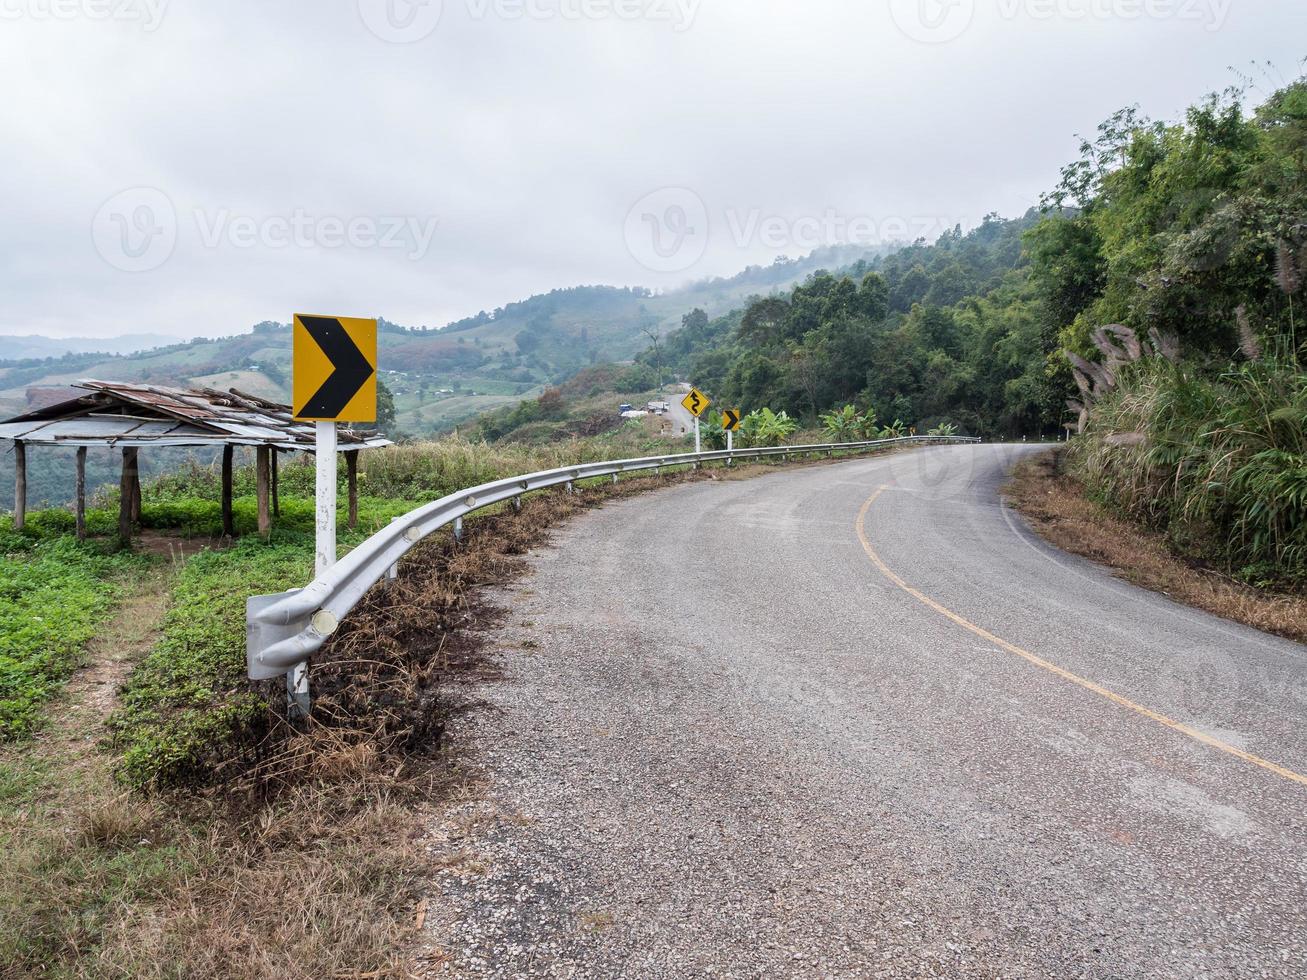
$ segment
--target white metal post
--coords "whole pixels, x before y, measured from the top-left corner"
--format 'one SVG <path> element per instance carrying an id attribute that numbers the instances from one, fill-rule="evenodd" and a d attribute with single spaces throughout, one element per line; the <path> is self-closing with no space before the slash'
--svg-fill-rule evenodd
<path id="1" fill-rule="evenodd" d="M 315 575 L 320 576 L 336 562 L 337 426 L 335 422 L 318 421 L 316 425 L 315 439 L 316 495 Z M 311 705 L 307 663 L 299 663 L 286 674 L 289 713 L 292 718 L 306 718 L 310 715 Z"/>
<path id="2" fill-rule="evenodd" d="M 316 575 L 320 576 L 336 562 L 337 423 L 318 421 L 316 425 L 316 536 L 315 563 Z"/>
<path id="3" fill-rule="evenodd" d="M 728 452 L 733 451 L 733 430 L 727 430 L 726 436 L 727 440 L 727 445 L 726 447 Z"/>
<path id="4" fill-rule="evenodd" d="M 696 454 L 701 452 L 700 420 L 696 415 L 694 424 L 695 440 L 695 450 Z"/>

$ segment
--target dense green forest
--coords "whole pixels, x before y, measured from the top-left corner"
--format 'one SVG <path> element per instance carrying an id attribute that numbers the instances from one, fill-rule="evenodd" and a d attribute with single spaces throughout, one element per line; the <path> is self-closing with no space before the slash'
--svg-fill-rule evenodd
<path id="1" fill-rule="evenodd" d="M 824 410 L 850 402 L 873 409 L 881 419 L 928 426 L 948 420 L 981 435 L 1032 434 L 1057 429 L 1070 376 L 1052 360 L 1058 333 L 1041 315 L 1022 241 L 1040 219 L 1033 213 L 1015 221 L 988 216 L 980 227 L 964 235 L 958 228 L 931 245 L 920 243 L 836 273 L 817 272 L 787 295 L 755 299 L 743 309 L 711 321 L 700 309 L 685 315 L 682 330 L 640 355 L 641 363 L 688 377 L 712 394 L 750 410 L 766 406 L 812 421 Z"/>
<path id="2" fill-rule="evenodd" d="M 1099 500 L 1166 532 L 1174 545 L 1252 583 L 1307 584 L 1307 377 L 1302 370 L 1302 299 L 1307 270 L 1307 84 L 1301 80 L 1274 93 L 1249 116 L 1237 92 L 1211 98 L 1190 110 L 1184 124 L 1162 125 L 1123 112 L 1105 124 L 1080 161 L 1068 168 L 1052 202 L 1079 206 L 1074 216 L 1040 224 L 1033 238 L 1034 267 L 1074 372 L 1085 433 L 1071 448 L 1072 469 Z"/>
<path id="3" fill-rule="evenodd" d="M 1108 356 L 1094 340 L 1098 328 L 1119 323 L 1155 351 L 1156 343 L 1203 370 L 1218 370 L 1239 352 L 1241 331 L 1284 357 L 1295 357 L 1298 344 L 1294 296 L 1300 291 L 1303 259 L 1304 83 L 1299 81 L 1270 96 L 1254 113 L 1246 111 L 1246 93 L 1233 90 L 1206 98 L 1177 123 L 1153 122 L 1126 108 L 1106 121 L 1044 199 L 1042 208 L 1013 221 L 991 216 L 969 233 L 954 232 L 835 273 L 816 272 L 787 295 L 756 298 L 741 309 L 712 320 L 698 309 L 684 316 L 683 329 L 638 356 L 641 364 L 689 378 L 720 399 L 751 409 L 766 406 L 808 419 L 847 402 L 925 428 L 947 420 L 983 437 L 1048 436 L 1080 422 L 1075 364 L 1096 364 Z"/>

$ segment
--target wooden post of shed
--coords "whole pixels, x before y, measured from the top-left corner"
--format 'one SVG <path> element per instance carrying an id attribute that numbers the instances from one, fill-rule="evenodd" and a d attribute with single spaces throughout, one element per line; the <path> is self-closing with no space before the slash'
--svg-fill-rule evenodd
<path id="1" fill-rule="evenodd" d="M 141 521 L 142 499 L 142 493 L 139 466 L 139 449 L 134 456 L 134 461 L 132 483 L 131 519 L 134 525 L 139 526 Z"/>
<path id="2" fill-rule="evenodd" d="M 85 474 L 87 454 L 87 447 L 77 447 L 76 456 L 76 480 L 75 503 L 76 536 L 78 541 L 84 541 L 86 537 L 85 508 Z"/>
<path id="3" fill-rule="evenodd" d="M 357 468 L 359 451 L 355 449 L 345 452 L 348 484 L 348 528 L 353 529 L 357 526 L 358 514 Z"/>
<path id="4" fill-rule="evenodd" d="M 271 529 L 270 498 L 271 471 L 270 456 L 272 449 L 267 446 L 259 446 L 256 451 L 256 484 L 258 519 L 258 529 L 260 534 L 266 538 L 270 533 Z"/>
<path id="5" fill-rule="evenodd" d="M 132 516 L 135 483 L 137 476 L 137 447 L 125 447 L 122 451 L 123 462 L 120 483 L 120 498 L 118 535 L 120 546 L 129 547 L 131 542 L 133 525 Z"/>
<path id="6" fill-rule="evenodd" d="M 279 494 L 279 450 L 275 447 L 271 447 L 271 491 L 272 511 L 273 517 L 280 517 Z"/>
<path id="7" fill-rule="evenodd" d="M 14 441 L 15 471 L 14 528 L 19 531 L 24 530 L 27 499 L 26 445 L 18 440 Z"/>
<path id="8" fill-rule="evenodd" d="M 232 508 L 233 480 L 233 445 L 225 444 L 223 448 L 222 460 L 221 493 L 221 510 L 222 532 L 225 536 L 231 537 L 235 536 Z"/>

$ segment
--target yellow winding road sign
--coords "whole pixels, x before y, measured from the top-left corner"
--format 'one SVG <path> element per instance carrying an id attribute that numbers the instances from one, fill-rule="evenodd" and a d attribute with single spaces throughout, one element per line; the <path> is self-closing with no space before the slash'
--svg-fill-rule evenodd
<path id="1" fill-rule="evenodd" d="M 711 400 L 706 396 L 695 388 L 691 388 L 690 392 L 685 397 L 681 403 L 691 414 L 697 418 L 701 416 L 708 408 L 711 404 Z"/>

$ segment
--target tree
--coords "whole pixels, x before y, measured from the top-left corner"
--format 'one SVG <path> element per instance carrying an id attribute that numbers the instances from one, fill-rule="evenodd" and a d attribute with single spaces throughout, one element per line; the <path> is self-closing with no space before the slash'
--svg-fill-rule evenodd
<path id="1" fill-rule="evenodd" d="M 377 413 L 376 424 L 378 428 L 384 431 L 389 431 L 396 423 L 396 410 L 393 395 L 390 389 L 383 380 L 378 379 L 377 392 Z"/>

